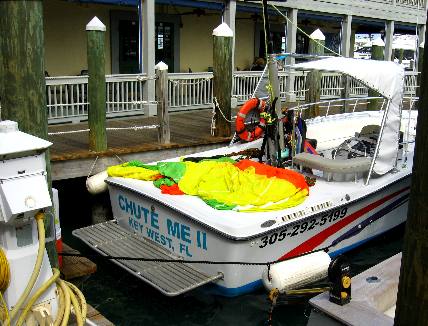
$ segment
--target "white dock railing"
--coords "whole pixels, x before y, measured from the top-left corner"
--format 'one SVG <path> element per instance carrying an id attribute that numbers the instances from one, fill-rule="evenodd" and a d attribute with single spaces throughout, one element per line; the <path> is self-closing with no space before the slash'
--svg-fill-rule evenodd
<path id="1" fill-rule="evenodd" d="M 170 107 L 170 111 L 174 111 L 186 109 L 194 109 L 205 108 L 212 105 L 213 101 L 213 91 L 212 93 L 213 85 L 213 73 L 172 73 L 168 74 L 168 95 Z"/>
<path id="2" fill-rule="evenodd" d="M 46 77 L 46 95 L 48 114 L 48 121 L 51 122 L 56 121 L 60 122 L 73 121 L 79 121 L 85 118 L 88 112 L 88 76 L 74 76 L 72 77 Z"/>
<path id="3" fill-rule="evenodd" d="M 88 76 L 74 76 L 70 77 L 46 77 L 46 91 L 49 123 L 77 122 L 87 119 L 88 107 Z M 168 94 L 170 106 L 170 111 L 189 110 L 211 107 L 213 101 L 213 73 L 169 73 Z M 136 75 L 106 75 L 106 84 L 107 116 L 111 117 L 127 115 L 140 115 L 145 113 L 145 107 L 147 103 L 143 99 L 143 87 L 148 78 L 144 74 Z M 237 100 L 239 104 L 244 102 L 250 98 L 254 91 L 260 76 L 261 71 L 238 71 L 234 73 L 233 95 Z M 342 88 L 341 75 L 332 73 L 324 73 L 321 82 L 321 99 L 329 99 L 340 98 Z M 306 73 L 296 72 L 294 76 L 294 93 L 297 100 L 304 100 L 306 89 Z M 416 96 L 417 80 L 417 72 L 406 72 L 405 81 L 405 96 Z M 350 79 L 350 97 L 364 97 L 368 95 L 367 88 L 356 80 Z M 286 98 L 285 82 L 287 77 L 285 72 L 279 72 L 281 97 Z"/>
<path id="4" fill-rule="evenodd" d="M 396 5 L 399 5 L 408 6 L 421 9 L 425 8 L 425 1 L 427 0 L 394 0 L 396 1 Z"/>

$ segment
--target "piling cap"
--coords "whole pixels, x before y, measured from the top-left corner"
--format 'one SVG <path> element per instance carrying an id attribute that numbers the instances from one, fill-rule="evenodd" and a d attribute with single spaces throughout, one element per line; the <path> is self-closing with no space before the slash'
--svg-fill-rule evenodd
<path id="1" fill-rule="evenodd" d="M 233 32 L 227 24 L 223 22 L 223 23 L 213 30 L 213 36 L 226 37 L 233 37 Z"/>
<path id="2" fill-rule="evenodd" d="M 0 121 L 0 159 L 7 159 L 15 157 L 20 157 L 42 152 L 53 144 L 45 140 L 20 131 L 19 131 L 17 122 L 6 120 L 4 121 Z"/>
<path id="3" fill-rule="evenodd" d="M 384 47 L 385 45 L 384 41 L 380 38 L 375 39 L 372 43 L 372 46 L 379 46 Z"/>
<path id="4" fill-rule="evenodd" d="M 106 26 L 95 16 L 86 26 L 86 31 L 106 31 Z"/>
<path id="5" fill-rule="evenodd" d="M 310 36 L 310 38 L 316 40 L 325 41 L 325 37 L 323 33 L 322 33 L 320 29 L 316 29 Z"/>
<path id="6" fill-rule="evenodd" d="M 0 122 L 0 134 L 15 132 L 19 130 L 18 127 L 18 123 L 14 121 L 9 120 L 5 120 Z"/>
<path id="7" fill-rule="evenodd" d="M 421 42 L 419 45 L 420 48 L 424 48 L 424 42 Z"/>
<path id="8" fill-rule="evenodd" d="M 155 69 L 162 70 L 168 70 L 168 65 L 162 61 L 161 61 L 157 63 L 155 67 Z"/>

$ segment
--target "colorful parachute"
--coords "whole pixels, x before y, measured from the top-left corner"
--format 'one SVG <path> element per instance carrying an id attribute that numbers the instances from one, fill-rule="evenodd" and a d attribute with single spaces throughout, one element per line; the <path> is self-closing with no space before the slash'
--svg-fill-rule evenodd
<path id="1" fill-rule="evenodd" d="M 107 170 L 109 176 L 132 178 L 149 181 L 154 181 L 154 185 L 160 188 L 162 193 L 191 195 L 199 197 L 214 208 L 249 212 L 256 211 L 267 211 L 283 209 L 295 206 L 303 202 L 310 191 L 303 175 L 291 170 L 273 167 L 248 160 L 242 160 L 236 163 L 231 160 L 205 160 L 198 162 L 187 161 L 183 162 L 161 162 L 154 165 L 147 165 L 134 161 L 111 167 Z"/>

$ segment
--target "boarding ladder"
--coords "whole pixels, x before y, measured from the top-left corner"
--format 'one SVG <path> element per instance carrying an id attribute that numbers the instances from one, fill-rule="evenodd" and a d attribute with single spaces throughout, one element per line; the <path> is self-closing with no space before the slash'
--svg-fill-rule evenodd
<path id="1" fill-rule="evenodd" d="M 182 258 L 173 254 L 159 245 L 149 239 L 145 239 L 133 233 L 118 225 L 115 220 L 113 220 L 77 229 L 73 231 L 73 235 L 80 239 L 92 248 L 104 256 L 141 258 L 142 257 L 152 259 L 181 260 Z M 188 263 L 172 262 L 164 262 L 129 260 L 112 259 L 113 262 L 154 287 L 167 296 L 176 296 L 184 293 L 206 284 L 222 278 L 224 274 L 220 273 L 213 275 L 209 275 L 196 269 L 195 267 Z"/>

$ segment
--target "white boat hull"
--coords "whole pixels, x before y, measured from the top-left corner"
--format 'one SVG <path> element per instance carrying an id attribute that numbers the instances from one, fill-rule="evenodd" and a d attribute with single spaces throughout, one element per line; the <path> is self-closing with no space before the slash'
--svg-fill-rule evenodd
<path id="1" fill-rule="evenodd" d="M 329 254 L 333 256 L 351 249 L 405 222 L 410 188 L 410 176 L 406 176 L 375 192 L 369 194 L 357 200 L 330 207 L 322 212 L 309 215 L 304 218 L 281 225 L 266 232 L 249 237 L 237 238 L 218 231 L 189 216 L 181 213 L 165 204 L 143 195 L 132 189 L 110 182 L 109 187 L 113 213 L 119 225 L 138 234 L 143 237 L 152 241 L 187 260 L 198 260 L 230 262 L 272 262 L 329 246 L 336 242 L 329 250 Z M 253 266 L 237 264 L 198 264 L 198 269 L 211 274 L 221 272 L 225 277 L 216 283 L 221 293 L 230 296 L 243 294 L 261 286 L 262 271 L 268 266 Z"/>

